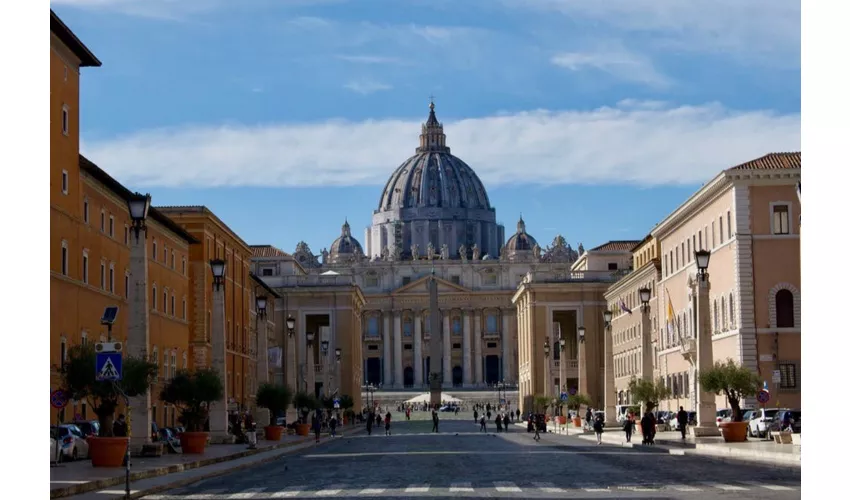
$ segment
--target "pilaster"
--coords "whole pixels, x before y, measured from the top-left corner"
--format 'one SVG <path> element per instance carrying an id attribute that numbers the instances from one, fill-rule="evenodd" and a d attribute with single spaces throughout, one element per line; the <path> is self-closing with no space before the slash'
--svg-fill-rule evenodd
<path id="1" fill-rule="evenodd" d="M 417 389 L 421 388 L 423 383 L 422 348 L 422 325 L 421 310 L 418 309 L 414 311 L 414 383 Z"/>
<path id="2" fill-rule="evenodd" d="M 138 239 L 131 228 L 130 241 L 130 280 L 128 322 L 127 353 L 134 358 L 148 359 L 150 338 L 149 325 L 149 295 L 147 283 L 148 269 L 146 229 L 140 230 Z M 150 389 L 145 394 L 130 399 L 131 415 L 131 446 L 135 449 L 140 449 L 142 445 L 150 442 L 151 402 Z"/>
<path id="3" fill-rule="evenodd" d="M 393 387 L 398 388 L 403 388 L 404 385 L 403 380 L 402 357 L 401 330 L 402 310 L 395 310 L 393 314 L 393 362 L 394 372 Z"/>
<path id="4" fill-rule="evenodd" d="M 451 311 L 447 309 L 443 311 L 442 331 L 443 337 L 443 388 L 448 388 L 452 387 L 452 342 L 450 324 L 450 319 Z"/>
<path id="5" fill-rule="evenodd" d="M 224 387 L 223 395 L 221 399 L 210 404 L 209 417 L 211 438 L 213 442 L 225 442 L 231 437 L 228 433 L 227 406 L 229 385 L 227 376 L 226 361 L 225 315 L 225 297 L 224 284 L 218 289 L 213 291 L 213 301 L 211 335 L 212 346 L 211 351 L 211 366 L 219 375 Z"/>
<path id="6" fill-rule="evenodd" d="M 472 368 L 471 364 L 472 360 L 471 346 L 470 343 L 471 339 L 470 324 L 470 320 L 471 310 L 467 309 L 463 309 L 463 338 L 462 342 L 463 360 L 463 383 L 464 387 L 470 387 L 472 384 Z"/>

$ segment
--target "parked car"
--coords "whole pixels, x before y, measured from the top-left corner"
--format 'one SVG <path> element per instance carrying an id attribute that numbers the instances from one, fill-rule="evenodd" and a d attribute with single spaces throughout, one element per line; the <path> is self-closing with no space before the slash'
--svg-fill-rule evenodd
<path id="1" fill-rule="evenodd" d="M 718 425 L 723 422 L 730 422 L 732 419 L 733 410 L 730 408 L 725 409 L 717 410 L 717 419 L 716 421 Z M 740 409 L 742 417 L 746 416 L 747 412 L 754 411 L 753 409 L 747 408 L 742 408 Z M 745 418 L 744 421 L 748 421 Z"/>
<path id="2" fill-rule="evenodd" d="M 50 459 L 50 463 L 61 461 L 62 455 L 58 453 L 58 440 L 57 442 L 58 434 L 56 428 L 51 428 L 51 439 L 50 437 L 51 444 Z"/>
<path id="3" fill-rule="evenodd" d="M 761 438 L 767 435 L 769 427 L 778 415 L 780 411 L 788 409 L 774 409 L 759 409 L 754 411 L 751 418 L 748 423 L 747 435 L 751 437 L 757 437 Z"/>
<path id="4" fill-rule="evenodd" d="M 81 430 L 76 425 L 70 424 L 64 424 L 57 426 L 52 426 L 51 429 L 55 429 L 61 447 L 62 459 L 67 458 L 73 460 L 84 458 L 88 458 L 89 447 Z"/>
<path id="5" fill-rule="evenodd" d="M 85 438 L 92 436 L 98 437 L 99 433 L 100 426 L 98 420 L 83 420 L 79 421 L 74 421 L 70 424 L 76 425 L 80 430 Z"/>
<path id="6" fill-rule="evenodd" d="M 679 430 L 679 425 L 678 421 L 677 414 L 674 414 L 668 423 L 671 430 Z M 688 425 L 696 425 L 696 412 L 691 410 L 688 414 Z"/>
<path id="7" fill-rule="evenodd" d="M 780 431 L 786 414 L 790 412 L 791 424 L 792 433 L 800 433 L 801 429 L 800 423 L 801 417 L 801 410 L 780 410 L 768 426 L 768 438 L 772 438 L 771 433 Z"/>

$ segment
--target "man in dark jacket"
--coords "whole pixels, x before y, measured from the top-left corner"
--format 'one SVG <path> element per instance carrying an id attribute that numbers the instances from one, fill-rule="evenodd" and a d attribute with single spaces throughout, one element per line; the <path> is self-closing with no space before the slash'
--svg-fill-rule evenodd
<path id="1" fill-rule="evenodd" d="M 439 415 L 437 411 L 438 410 L 432 410 L 432 420 L 433 424 L 432 428 L 432 432 L 438 433 L 439 431 Z"/>
<path id="2" fill-rule="evenodd" d="M 677 422 L 682 436 L 682 440 L 685 440 L 686 436 L 686 430 L 688 422 L 688 413 L 684 410 L 681 405 L 677 415 Z"/>

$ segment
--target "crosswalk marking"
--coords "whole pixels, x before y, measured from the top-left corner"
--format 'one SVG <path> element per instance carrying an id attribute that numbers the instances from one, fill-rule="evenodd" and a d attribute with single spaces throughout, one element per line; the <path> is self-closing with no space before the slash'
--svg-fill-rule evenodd
<path id="1" fill-rule="evenodd" d="M 703 482 L 702 484 L 712 487 L 720 489 L 726 491 L 745 491 L 748 489 L 743 487 L 732 485 L 723 484 L 715 482 Z"/>
<path id="2" fill-rule="evenodd" d="M 659 488 L 648 485 L 625 485 L 621 486 L 618 486 L 618 489 L 637 492 L 648 492 L 657 491 Z"/>
<path id="3" fill-rule="evenodd" d="M 495 482 L 495 487 L 497 491 L 502 492 L 521 492 L 522 490 L 518 487 L 517 487 L 515 483 L 509 482 Z"/>
<path id="4" fill-rule="evenodd" d="M 187 500 L 210 500 L 215 499 L 217 495 L 223 493 L 227 489 L 221 488 L 206 490 L 202 493 L 196 494 L 191 494 L 184 497 Z"/>
<path id="5" fill-rule="evenodd" d="M 462 483 L 452 483 L 450 487 L 449 491 L 453 493 L 466 492 L 474 492 L 471 483 L 467 482 Z"/>
<path id="6" fill-rule="evenodd" d="M 585 491 L 590 492 L 605 492 L 609 491 L 607 487 L 602 487 L 596 484 L 592 483 L 579 483 L 577 486 Z"/>
<path id="7" fill-rule="evenodd" d="M 766 484 L 753 481 L 742 481 L 742 483 L 758 488 L 763 488 L 775 491 L 789 491 L 794 489 L 786 486 Z"/>
<path id="8" fill-rule="evenodd" d="M 699 488 L 693 487 L 694 486 L 682 485 L 670 485 L 670 489 L 671 488 L 678 491 L 689 492 L 694 492 L 703 491 Z"/>
<path id="9" fill-rule="evenodd" d="M 358 493 L 361 495 L 377 495 L 383 493 L 386 489 L 386 487 L 382 485 L 371 485 L 370 487 L 363 489 Z"/>
<path id="10" fill-rule="evenodd" d="M 250 488 L 238 493 L 232 494 L 227 499 L 249 499 L 255 497 L 257 493 L 261 492 L 266 489 L 261 487 L 259 488 Z"/>
<path id="11" fill-rule="evenodd" d="M 281 491 L 275 492 L 270 495 L 270 498 L 281 498 L 294 497 L 298 495 L 303 490 L 304 486 L 290 486 Z"/>
<path id="12" fill-rule="evenodd" d="M 430 486 L 429 484 L 423 484 L 421 485 L 414 485 L 408 486 L 405 490 L 406 493 L 428 493 Z"/>
<path id="13" fill-rule="evenodd" d="M 332 496 L 337 495 L 347 487 L 343 483 L 338 485 L 333 485 L 329 486 L 324 489 L 316 491 L 315 496 Z"/>
<path id="14" fill-rule="evenodd" d="M 545 482 L 533 482 L 534 486 L 546 493 L 567 493 L 563 488 L 555 487 L 553 483 Z"/>

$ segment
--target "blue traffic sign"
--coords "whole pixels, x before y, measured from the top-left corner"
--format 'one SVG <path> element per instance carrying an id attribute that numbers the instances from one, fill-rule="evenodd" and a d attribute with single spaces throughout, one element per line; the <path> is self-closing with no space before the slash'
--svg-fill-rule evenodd
<path id="1" fill-rule="evenodd" d="M 762 390 L 757 394 L 757 399 L 760 403 L 764 404 L 768 402 L 770 399 L 770 394 L 768 391 Z"/>
<path id="2" fill-rule="evenodd" d="M 122 357 L 120 352 L 100 352 L 96 354 L 96 364 L 95 368 L 96 374 L 96 380 L 103 381 L 117 381 L 122 379 Z"/>
<path id="3" fill-rule="evenodd" d="M 51 402 L 51 406 L 58 409 L 64 408 L 68 404 L 67 397 L 64 392 L 65 391 L 60 390 L 56 390 L 51 392 L 51 397 L 50 395 Z"/>
<path id="4" fill-rule="evenodd" d="M 333 400 L 333 404 L 335 409 L 339 409 L 340 407 L 340 401 L 338 398 L 334 398 Z"/>
<path id="5" fill-rule="evenodd" d="M 568 399 L 568 394 L 565 392 L 561 392 L 560 395 L 560 400 L 563 401 L 567 401 Z"/>

